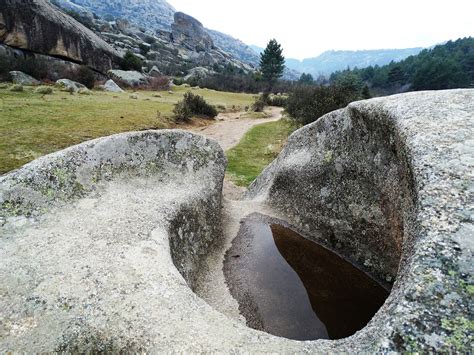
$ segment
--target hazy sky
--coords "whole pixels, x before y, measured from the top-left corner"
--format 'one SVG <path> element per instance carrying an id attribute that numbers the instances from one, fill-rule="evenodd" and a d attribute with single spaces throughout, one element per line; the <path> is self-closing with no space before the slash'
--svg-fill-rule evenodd
<path id="1" fill-rule="evenodd" d="M 270 38 L 275 38 L 283 45 L 286 57 L 302 58 L 316 56 L 325 50 L 336 49 L 343 50 L 394 48 L 424 47 L 459 37 L 474 36 L 474 0 L 332 0 L 185 0 L 168 0 L 176 9 L 194 16 L 207 27 L 229 34 L 247 43 L 264 47 Z"/>

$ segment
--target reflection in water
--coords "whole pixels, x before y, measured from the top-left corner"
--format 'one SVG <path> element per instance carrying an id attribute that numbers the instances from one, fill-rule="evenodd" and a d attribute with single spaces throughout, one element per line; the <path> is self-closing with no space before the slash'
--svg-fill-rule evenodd
<path id="1" fill-rule="evenodd" d="M 249 326 L 275 335 L 298 340 L 331 339 L 340 339 L 351 335 L 365 326 L 385 301 L 389 293 L 374 280 L 338 255 L 319 245 L 280 225 L 266 223 L 253 219 L 245 221 L 225 260 L 225 274 L 233 296 L 238 300 L 241 312 L 245 317 Z"/>

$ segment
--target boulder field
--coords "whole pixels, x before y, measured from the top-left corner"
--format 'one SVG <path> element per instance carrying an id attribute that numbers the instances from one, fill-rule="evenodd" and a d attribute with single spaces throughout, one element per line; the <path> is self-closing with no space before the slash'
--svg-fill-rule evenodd
<path id="1" fill-rule="evenodd" d="M 226 164 L 224 153 L 215 141 L 179 130 L 135 132 L 98 139 L 41 158 L 0 178 L 0 352 L 98 351 L 279 353 L 376 352 L 472 352 L 472 238 L 474 233 L 472 208 L 474 135 L 474 89 L 412 93 L 352 103 L 344 109 L 329 114 L 295 132 L 278 158 L 255 181 L 245 196 L 247 206 L 257 205 L 275 213 L 302 234 L 340 253 L 382 281 L 393 284 L 390 296 L 367 326 L 352 336 L 341 340 L 293 341 L 256 331 L 216 310 L 193 291 L 204 271 L 203 260 L 220 249 L 222 233 L 222 187 Z M 328 239 L 320 239 L 314 231 L 323 229 Z"/>

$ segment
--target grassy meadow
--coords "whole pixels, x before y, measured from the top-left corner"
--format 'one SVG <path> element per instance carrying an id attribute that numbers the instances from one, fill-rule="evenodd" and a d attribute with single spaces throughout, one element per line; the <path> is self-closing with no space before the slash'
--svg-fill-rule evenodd
<path id="1" fill-rule="evenodd" d="M 254 99 L 252 95 L 220 92 L 204 89 L 192 89 L 181 86 L 173 88 L 173 93 L 163 92 L 138 91 L 138 100 L 129 98 L 130 93 L 113 93 L 93 91 L 93 95 L 73 95 L 57 90 L 51 95 L 42 95 L 33 92 L 33 88 L 26 87 L 24 92 L 12 92 L 5 88 L 0 89 L 0 174 L 13 170 L 43 155 L 95 138 L 128 131 L 169 128 L 177 127 L 171 117 L 174 104 L 180 100 L 186 91 L 191 91 L 202 96 L 210 103 L 223 109 L 242 108 L 250 106 Z M 158 93 L 162 97 L 156 97 Z"/>

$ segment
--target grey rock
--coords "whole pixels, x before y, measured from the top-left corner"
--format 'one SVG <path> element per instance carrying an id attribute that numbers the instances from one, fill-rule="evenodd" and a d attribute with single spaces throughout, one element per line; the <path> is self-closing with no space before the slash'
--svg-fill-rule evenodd
<path id="1" fill-rule="evenodd" d="M 103 86 L 102 86 L 105 91 L 117 93 L 121 93 L 126 92 L 118 86 L 112 79 L 108 79 L 110 80 L 107 80 Z"/>
<path id="2" fill-rule="evenodd" d="M 73 61 L 85 64 L 103 73 L 112 68 L 112 63 L 119 61 L 119 54 L 112 47 L 90 30 L 69 16 L 60 11 L 48 1 L 44 0 L 3 0 L 0 9 L 0 42 L 12 47 L 23 49 L 38 53 L 67 58 Z"/>
<path id="3" fill-rule="evenodd" d="M 471 352 L 472 332 L 469 309 L 472 301 L 472 293 L 467 286 L 473 282 L 473 274 L 465 260 L 473 260 L 473 251 L 466 239 L 472 239 L 473 224 L 463 218 L 462 212 L 472 205 L 472 195 L 474 162 L 464 158 L 474 155 L 474 90 L 453 90 L 448 91 L 412 93 L 352 103 L 347 108 L 329 114 L 295 132 L 281 154 L 253 183 L 246 195 L 249 200 L 262 201 L 281 214 L 304 234 L 329 248 L 337 250 L 380 280 L 396 280 L 386 303 L 367 326 L 345 342 L 353 344 L 352 352 Z"/>
<path id="4" fill-rule="evenodd" d="M 155 66 L 154 66 L 149 70 L 148 75 L 151 77 L 161 77 L 163 75 L 159 69 Z"/>
<path id="5" fill-rule="evenodd" d="M 118 81 L 130 87 L 133 87 L 145 84 L 147 83 L 148 79 L 145 75 L 139 72 L 135 71 L 113 70 L 109 70 L 108 74 L 113 80 Z"/>
<path id="6" fill-rule="evenodd" d="M 11 71 L 9 72 L 12 82 L 15 84 L 19 84 L 28 86 L 35 85 L 39 85 L 40 81 L 37 80 L 31 76 L 27 74 L 20 71 Z"/>
<path id="7" fill-rule="evenodd" d="M 184 77 L 184 80 L 189 81 L 187 80 L 192 80 L 201 79 L 205 78 L 214 72 L 211 71 L 206 68 L 202 67 L 197 67 L 189 70 L 188 74 Z"/>
<path id="8" fill-rule="evenodd" d="M 86 89 L 86 88 L 83 84 L 67 79 L 60 79 L 56 81 L 56 84 L 65 90 L 71 92 L 77 92 L 81 89 Z"/>
<path id="9" fill-rule="evenodd" d="M 183 46 L 192 51 L 201 52 L 209 50 L 214 48 L 214 44 L 212 39 L 199 21 L 192 17 L 181 12 L 176 12 L 174 15 L 174 22 L 171 26 L 172 32 L 172 41 Z"/>

